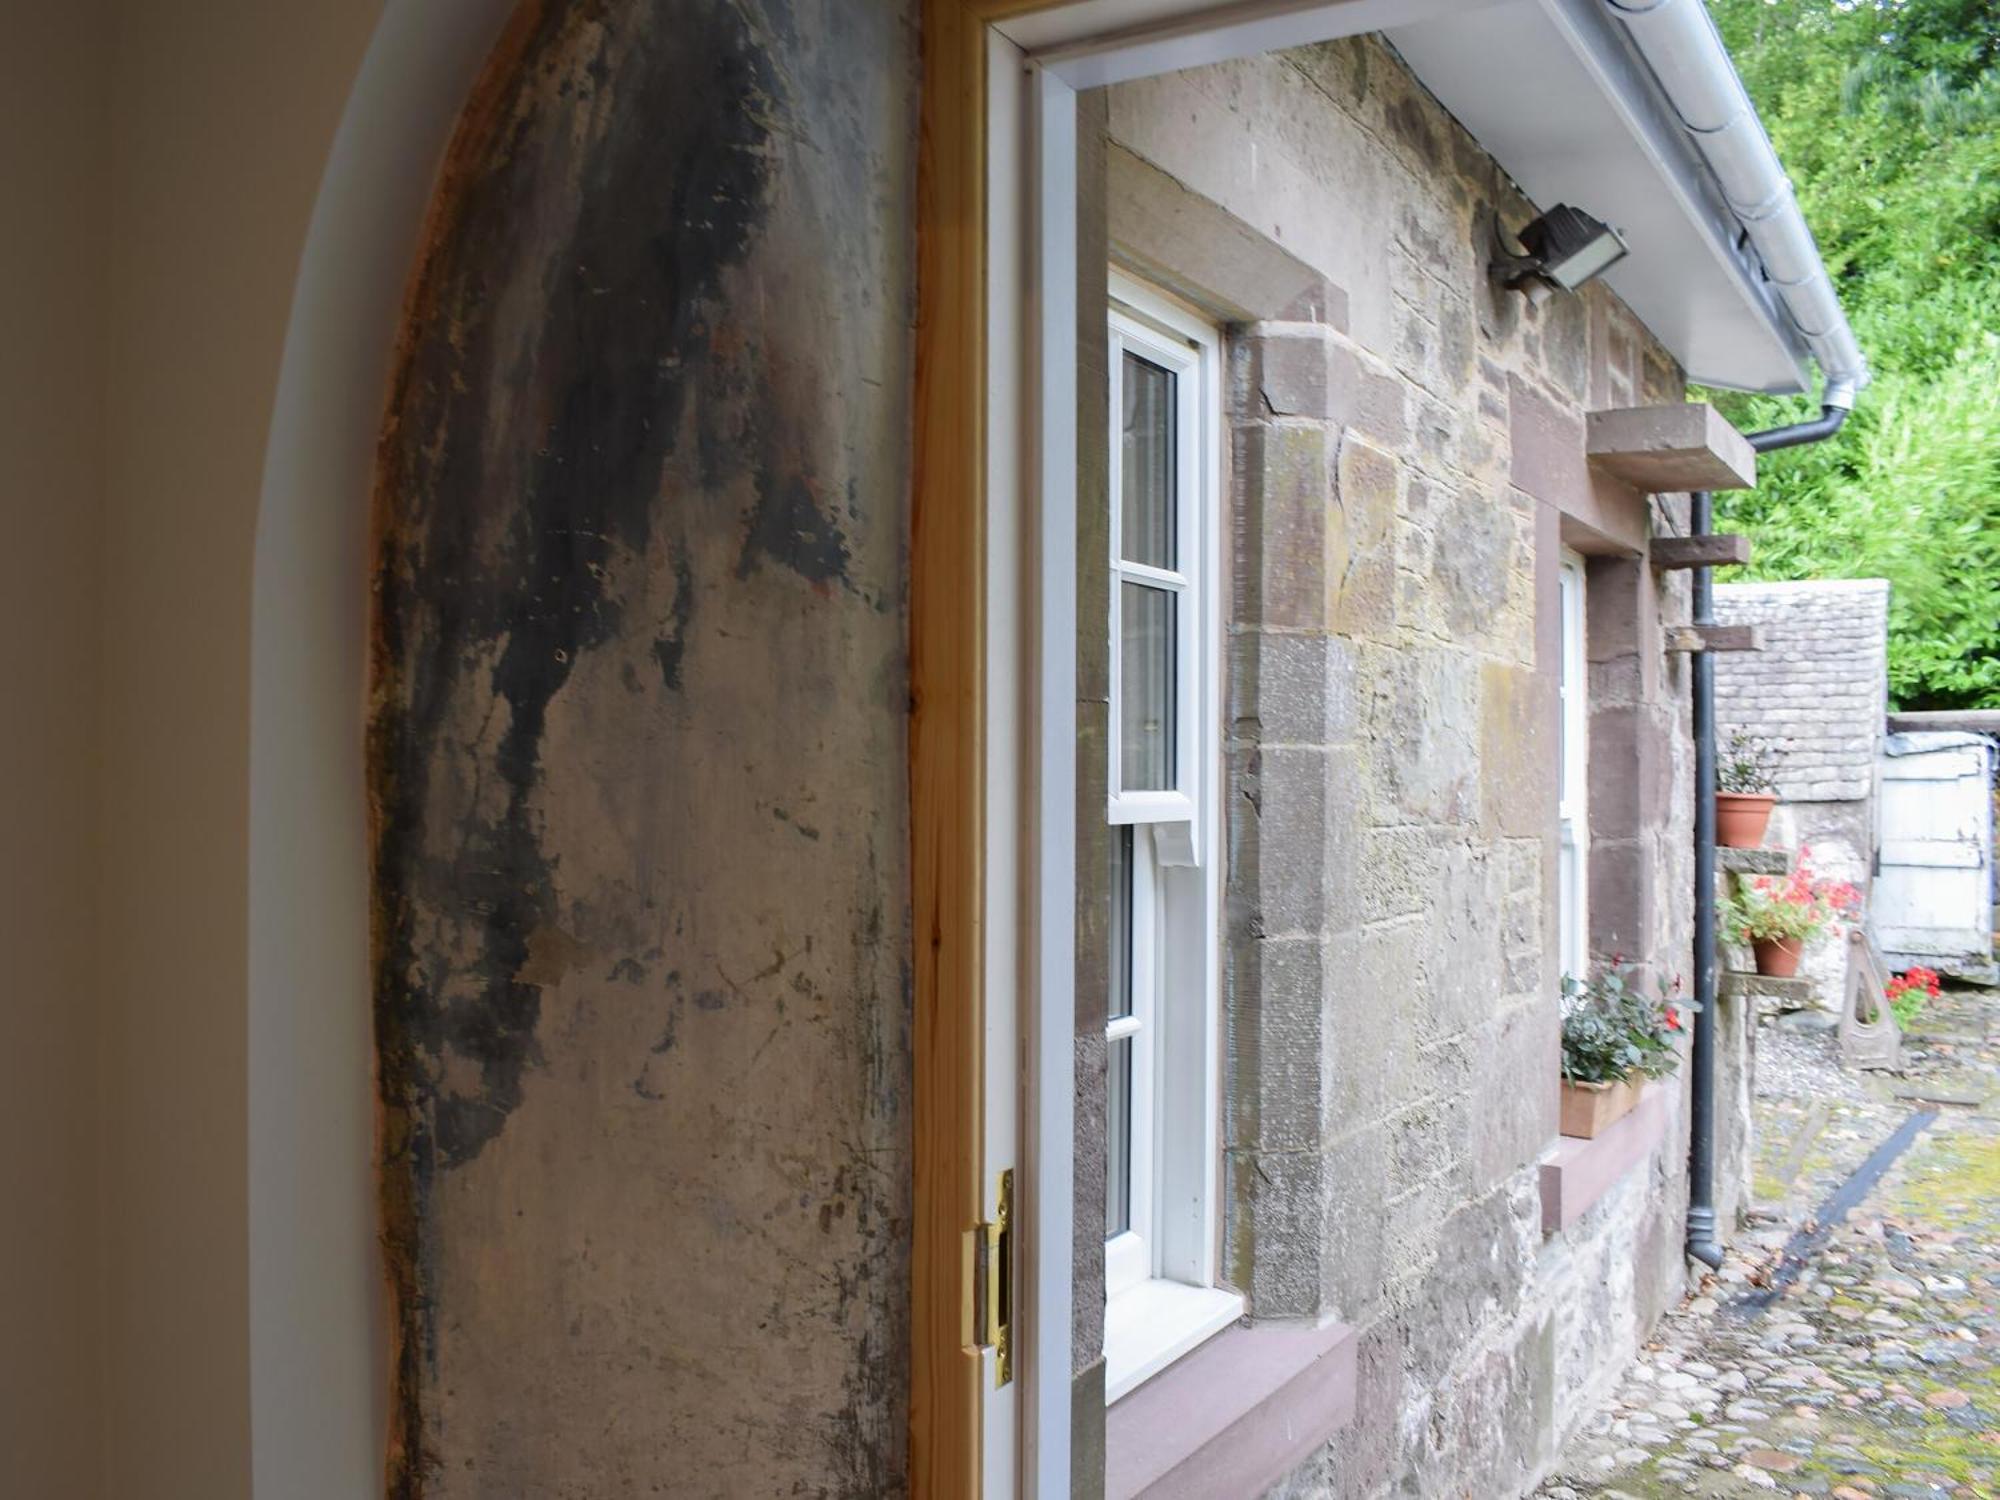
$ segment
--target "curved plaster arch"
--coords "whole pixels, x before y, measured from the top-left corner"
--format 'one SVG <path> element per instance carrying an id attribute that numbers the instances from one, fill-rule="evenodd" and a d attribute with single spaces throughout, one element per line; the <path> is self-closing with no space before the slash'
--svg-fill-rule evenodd
<path id="1" fill-rule="evenodd" d="M 461 104 L 514 0 L 390 0 L 355 77 L 321 180 L 295 282 L 264 460 L 253 561 L 250 708 L 248 1011 L 249 1300 L 252 1491 L 286 1500 L 381 1493 L 386 1380 L 374 1190 L 363 741 L 369 500 L 374 458 L 403 298 L 436 174 Z"/>

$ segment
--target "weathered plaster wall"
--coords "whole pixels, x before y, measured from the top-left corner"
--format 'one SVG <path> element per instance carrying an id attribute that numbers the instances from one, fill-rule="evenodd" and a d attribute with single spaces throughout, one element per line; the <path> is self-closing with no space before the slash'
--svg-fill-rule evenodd
<path id="1" fill-rule="evenodd" d="M 910 1146 L 905 633 L 914 83 L 909 16 L 891 4 L 524 4 L 466 111 L 434 213 L 382 450 L 370 787 L 376 815 L 376 1018 L 382 1090 L 384 1201 L 397 1319 L 391 1489 L 404 1494 L 678 1492 L 888 1495 L 903 1489 Z"/>
<path id="2" fill-rule="evenodd" d="M 1715 1122 L 1715 1208 L 1720 1238 L 1726 1245 L 1743 1226 L 1754 1204 L 1755 1150 L 1754 1092 L 1757 1031 L 1756 1001 L 1751 996 L 1719 995 L 1717 1000 L 1714 1092 Z"/>
<path id="3" fill-rule="evenodd" d="M 369 888 L 361 709 L 365 694 L 369 599 L 369 493 L 411 261 L 461 105 L 512 8 L 512 0 L 452 0 L 452 4 L 391 6 L 376 27 L 333 138 L 298 264 L 267 440 L 251 570 L 249 735 L 248 978 L 249 1287 L 252 1493 L 304 1500 L 342 1500 L 380 1490 L 387 1409 L 387 1361 L 374 1158 L 373 1030 L 364 997 L 369 993 Z"/>
<path id="4" fill-rule="evenodd" d="M 1566 1418 L 1680 1289 L 1681 1124 L 1608 1207 L 1544 1245 L 1534 1163 L 1555 1132 L 1558 1015 L 1555 959 L 1555 565 L 1564 542 L 1598 554 L 1591 625 L 1610 881 L 1592 937 L 1670 972 L 1686 966 L 1688 755 L 1683 669 L 1660 654 L 1659 614 L 1685 611 L 1680 587 L 1662 591 L 1629 549 L 1679 511 L 1592 480 L 1582 453 L 1587 408 L 1679 400 L 1679 372 L 1623 308 L 1599 287 L 1535 310 L 1486 282 L 1492 210 L 1517 225 L 1534 212 L 1383 45 L 1367 41 L 1315 47 L 1112 89 L 1112 140 L 1319 274 L 1305 296 L 1231 329 L 1228 1065 L 1226 1264 L 1259 1318 L 1339 1318 L 1363 1326 L 1361 1401 L 1354 1424 L 1282 1494 L 1512 1494 L 1547 1461 Z M 1172 268 L 1175 252 L 1147 244 L 1133 263 Z"/>
<path id="5" fill-rule="evenodd" d="M 0 239 L 0 513 L 0 628 L 11 643 L 7 709 L 0 713 L 0 1001 L 7 1037 L 0 1051 L 0 1191 L 8 1226 L 0 1241 L 0 1485 L 10 1494 L 91 1499 L 105 1493 L 99 1413 L 105 1396 L 100 1074 L 102 1001 L 95 979 L 94 867 L 99 831 L 96 782 L 102 538 L 105 212 L 102 189 L 110 148 L 100 85 L 111 32 L 108 6 L 83 2 L 72 6 L 10 5 L 0 64 L 0 181 L 6 184 L 9 230 Z"/>

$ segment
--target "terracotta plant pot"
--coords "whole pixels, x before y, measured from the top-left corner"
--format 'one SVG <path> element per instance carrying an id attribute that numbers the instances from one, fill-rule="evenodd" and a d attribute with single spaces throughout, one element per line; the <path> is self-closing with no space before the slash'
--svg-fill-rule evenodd
<path id="1" fill-rule="evenodd" d="M 1743 794 L 1718 792 L 1716 796 L 1717 842 L 1724 847 L 1752 849 L 1760 848 L 1777 799 L 1774 794 Z"/>
<path id="2" fill-rule="evenodd" d="M 1752 943 L 1757 973 L 1762 976 L 1788 978 L 1796 974 L 1802 957 L 1803 939 L 1788 939 L 1757 940 Z"/>
<path id="3" fill-rule="evenodd" d="M 1643 1078 L 1635 1074 L 1618 1081 L 1597 1083 L 1563 1080 L 1561 1086 L 1560 1133 L 1565 1136 L 1588 1139 L 1595 1137 L 1632 1110 L 1638 1102 L 1643 1088 Z"/>

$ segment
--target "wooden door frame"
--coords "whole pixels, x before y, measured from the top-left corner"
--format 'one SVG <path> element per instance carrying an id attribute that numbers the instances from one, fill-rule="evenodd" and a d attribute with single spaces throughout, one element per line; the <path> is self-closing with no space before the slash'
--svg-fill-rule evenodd
<path id="1" fill-rule="evenodd" d="M 918 288 L 911 570 L 911 759 L 914 934 L 914 1217 L 912 1262 L 910 1480 L 913 1495 L 951 1497 L 980 1493 L 982 1361 L 974 1340 L 971 1232 L 983 1213 L 985 849 L 987 486 L 987 28 L 996 19 L 1040 8 L 1033 0 L 926 0 L 922 13 L 922 89 L 918 178 Z"/>
<path id="2" fill-rule="evenodd" d="M 911 552 L 911 760 L 914 971 L 910 1482 L 913 1495 L 957 1500 L 982 1490 L 982 1356 L 973 1339 L 973 1235 L 987 1202 L 982 1162 L 985 1098 L 988 745 L 988 529 L 997 498 L 988 493 L 989 349 L 989 33 L 998 30 L 1023 56 L 1021 193 L 1006 209 L 1022 215 L 1024 287 L 1000 291 L 1023 324 L 1021 412 L 1036 441 L 1021 461 L 1035 555 L 1019 560 L 1032 599 L 1016 594 L 1033 641 L 1020 666 L 1038 678 L 1026 699 L 1032 727 L 1009 725 L 1019 755 L 1037 757 L 1031 878 L 1036 890 L 1012 908 L 1036 937 L 1036 957 L 1020 973 L 1019 1044 L 1031 1097 L 1022 1137 L 1019 1307 L 1029 1382 L 1021 1479 L 1037 1494 L 1068 1493 L 1073 1076 L 1074 776 L 1075 513 L 1075 91 L 1370 30 L 1480 0 L 1020 0 L 923 0 L 917 210 L 918 293 Z"/>

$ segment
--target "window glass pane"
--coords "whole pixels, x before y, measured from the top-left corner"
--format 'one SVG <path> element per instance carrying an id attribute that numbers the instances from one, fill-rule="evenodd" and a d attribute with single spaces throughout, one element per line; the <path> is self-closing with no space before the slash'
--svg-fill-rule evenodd
<path id="1" fill-rule="evenodd" d="M 1112 1238 L 1131 1229 L 1132 1068 L 1134 1039 L 1127 1037 L 1109 1043 L 1108 1069 L 1106 1238 Z"/>
<path id="2" fill-rule="evenodd" d="M 1176 375 L 1128 351 L 1123 360 L 1122 468 L 1120 556 L 1131 561 L 1167 569 L 1176 567 L 1175 509 Z"/>
<path id="3" fill-rule="evenodd" d="M 1121 701 L 1119 705 L 1121 745 L 1120 785 L 1122 790 L 1171 790 L 1174 786 L 1174 700 L 1176 595 L 1167 591 L 1127 581 L 1121 583 Z"/>
<path id="4" fill-rule="evenodd" d="M 1564 971 L 1581 979 L 1583 966 L 1579 959 L 1581 945 L 1578 930 L 1577 851 L 1571 829 L 1564 823 L 1559 843 L 1558 896 L 1559 910 L 1559 961 Z"/>
<path id="5" fill-rule="evenodd" d="M 1569 765 L 1570 694 L 1573 690 L 1571 664 L 1573 647 L 1571 639 L 1572 629 L 1571 574 L 1565 569 L 1559 574 L 1558 735 L 1558 797 L 1565 800 L 1570 796 Z"/>
<path id="6" fill-rule="evenodd" d="M 1112 846 L 1110 868 L 1110 887 L 1111 897 L 1109 1018 L 1116 1019 L 1134 1014 L 1131 961 L 1133 876 L 1133 830 L 1129 825 L 1112 829 Z"/>

